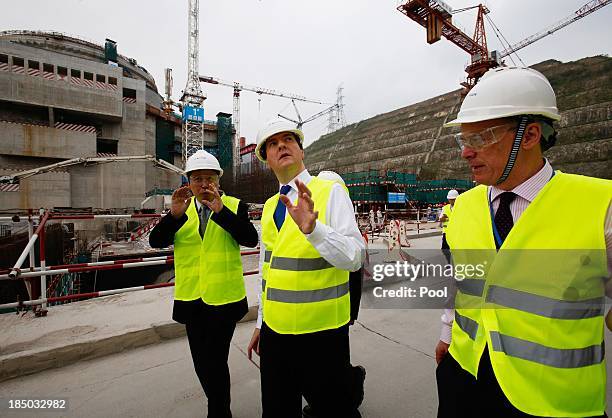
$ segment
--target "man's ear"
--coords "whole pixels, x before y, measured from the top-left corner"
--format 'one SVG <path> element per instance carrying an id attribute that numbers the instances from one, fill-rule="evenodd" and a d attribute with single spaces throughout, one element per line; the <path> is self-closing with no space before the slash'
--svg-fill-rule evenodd
<path id="1" fill-rule="evenodd" d="M 522 149 L 529 150 L 539 145 L 542 134 L 542 130 L 540 124 L 537 122 L 533 122 L 528 124 L 525 130 L 523 137 L 522 144 Z"/>

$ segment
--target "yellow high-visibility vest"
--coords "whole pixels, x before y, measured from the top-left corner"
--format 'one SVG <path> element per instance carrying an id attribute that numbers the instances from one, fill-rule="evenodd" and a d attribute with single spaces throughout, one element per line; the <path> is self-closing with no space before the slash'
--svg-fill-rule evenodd
<path id="1" fill-rule="evenodd" d="M 329 264 L 308 241 L 288 213 L 279 232 L 272 217 L 280 197 L 278 193 L 266 201 L 262 215 L 262 241 L 266 249 L 262 275 L 264 284 L 262 297 L 264 322 L 275 332 L 283 334 L 302 334 L 337 328 L 349 322 L 350 318 L 349 282 L 349 272 L 338 269 Z M 334 182 L 313 177 L 308 184 L 314 203 L 314 210 L 319 212 L 317 220 L 325 225 L 327 204 Z"/>
<path id="2" fill-rule="evenodd" d="M 603 228 L 608 208 L 612 199 L 612 181 L 557 172 L 520 217 L 497 252 L 495 247 L 492 216 L 487 187 L 479 186 L 459 196 L 446 234 L 456 268 L 460 264 L 482 264 L 486 272 L 483 277 L 471 277 L 458 282 L 450 353 L 465 370 L 476 376 L 482 353 L 487 346 L 495 375 L 504 393 L 514 406 L 525 413 L 538 416 L 575 417 L 602 415 L 605 407 L 606 368 L 604 357 L 604 282 L 608 276 L 605 238 Z"/>
<path id="3" fill-rule="evenodd" d="M 246 296 L 239 245 L 229 233 L 209 218 L 203 239 L 199 235 L 199 218 L 193 196 L 186 212 L 189 220 L 176 232 L 174 242 L 175 286 L 175 299 L 185 301 L 195 300 L 200 298 L 209 305 L 221 305 L 238 301 Z M 239 199 L 222 194 L 221 199 L 224 205 L 231 211 L 236 214 L 238 209 Z"/>
<path id="4" fill-rule="evenodd" d="M 443 221 L 442 226 L 444 234 L 445 232 L 446 234 L 446 230 L 451 217 L 452 212 L 452 208 L 450 204 L 446 204 L 442 209 L 442 214 L 446 215 L 447 216 L 447 220 Z"/>

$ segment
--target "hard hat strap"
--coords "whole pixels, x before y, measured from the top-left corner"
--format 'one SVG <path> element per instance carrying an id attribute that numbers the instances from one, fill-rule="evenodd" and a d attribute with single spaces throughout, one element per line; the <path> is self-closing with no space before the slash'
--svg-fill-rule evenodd
<path id="1" fill-rule="evenodd" d="M 505 167 L 501 177 L 497 180 L 496 184 L 500 184 L 504 182 L 508 177 L 510 173 L 513 168 L 516 161 L 528 120 L 528 116 L 524 115 L 519 117 L 520 119 L 511 150 Z"/>

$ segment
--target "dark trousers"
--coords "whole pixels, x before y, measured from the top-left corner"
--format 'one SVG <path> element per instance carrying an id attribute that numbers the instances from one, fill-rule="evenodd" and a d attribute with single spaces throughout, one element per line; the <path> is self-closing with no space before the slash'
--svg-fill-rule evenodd
<path id="1" fill-rule="evenodd" d="M 447 234 L 443 233 L 442 238 L 442 242 L 441 249 L 444 250 L 450 250 L 450 248 L 447 242 L 446 235 Z"/>
<path id="2" fill-rule="evenodd" d="M 351 378 L 348 325 L 335 329 L 306 334 L 279 334 L 270 329 L 264 322 L 261 329 L 260 342 L 260 362 L 263 418 L 301 418 L 302 395 L 308 392 L 308 401 L 320 417 L 347 418 L 355 416 L 356 410 L 354 406 L 355 380 Z"/>
<path id="3" fill-rule="evenodd" d="M 450 353 L 443 358 L 436 370 L 439 403 L 438 418 L 488 417 L 519 418 L 534 417 L 521 411 L 512 405 L 503 392 L 498 383 L 491 366 L 488 350 L 486 348 L 480 361 L 477 379 L 463 369 Z"/>
<path id="4" fill-rule="evenodd" d="M 228 321 L 216 319 L 207 321 L 197 320 L 190 320 L 186 324 L 187 337 L 196 373 L 208 399 L 208 418 L 231 418 L 230 403 L 230 376 L 228 364 L 228 359 L 230 344 L 236 325 L 235 321 Z"/>

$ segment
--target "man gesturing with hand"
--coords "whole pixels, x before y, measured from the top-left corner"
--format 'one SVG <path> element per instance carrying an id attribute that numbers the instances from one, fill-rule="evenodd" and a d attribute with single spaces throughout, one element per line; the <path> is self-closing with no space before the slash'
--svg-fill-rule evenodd
<path id="1" fill-rule="evenodd" d="M 196 373 L 208 399 L 208 418 L 231 418 L 230 401 L 230 376 L 227 362 L 230 344 L 237 323 L 248 311 L 239 246 L 256 247 L 258 240 L 257 232 L 248 218 L 248 206 L 237 199 L 219 191 L 219 179 L 223 172 L 216 158 L 204 150 L 198 150 L 187 160 L 185 170 L 190 184 L 173 191 L 171 211 L 151 232 L 150 243 L 152 247 L 161 248 L 174 244 L 175 282 L 173 317 L 175 321 L 185 324 L 190 349 Z"/>
<path id="2" fill-rule="evenodd" d="M 320 417 L 360 417 L 358 407 L 363 397 L 363 386 L 365 375 L 353 376 L 350 372 L 350 359 L 348 337 L 348 324 L 350 320 L 349 272 L 361 268 L 362 252 L 365 246 L 356 224 L 351 201 L 345 189 L 337 183 L 312 177 L 304 167 L 303 132 L 287 122 L 276 119 L 259 131 L 256 155 L 270 166 L 279 181 L 279 192 L 265 202 L 262 216 L 261 249 L 262 292 L 257 327 L 248 348 L 249 357 L 253 350 L 260 355 L 263 417 L 302 417 L 302 394 L 308 393 L 310 408 L 303 413 Z"/>

